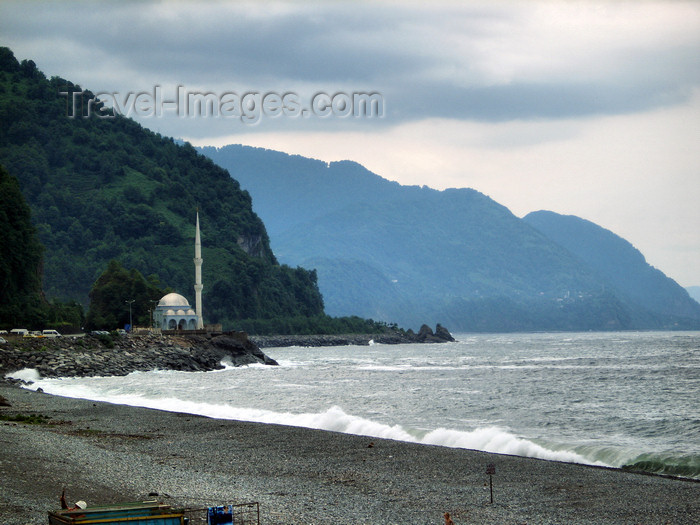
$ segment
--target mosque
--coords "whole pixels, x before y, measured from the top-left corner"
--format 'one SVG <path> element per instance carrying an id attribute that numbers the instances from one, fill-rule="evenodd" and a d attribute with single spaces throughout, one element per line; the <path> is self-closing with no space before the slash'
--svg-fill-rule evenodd
<path id="1" fill-rule="evenodd" d="M 163 330 L 200 330 L 204 329 L 202 313 L 202 299 L 201 294 L 203 287 L 201 273 L 202 262 L 199 217 L 197 212 L 196 221 L 194 265 L 195 263 L 195 309 L 192 308 L 185 297 L 176 293 L 170 293 L 161 298 L 154 312 L 154 326 Z"/>

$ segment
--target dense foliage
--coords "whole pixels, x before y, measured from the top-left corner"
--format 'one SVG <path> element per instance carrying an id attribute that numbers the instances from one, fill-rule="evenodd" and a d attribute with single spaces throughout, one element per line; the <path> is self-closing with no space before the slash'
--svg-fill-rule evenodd
<path id="1" fill-rule="evenodd" d="M 105 271 L 94 284 L 89 294 L 90 298 L 90 308 L 87 316 L 85 328 L 89 330 L 97 329 L 112 330 L 118 327 L 122 328 L 131 323 L 142 326 L 152 326 L 152 311 L 155 303 L 169 291 L 161 289 L 156 277 L 151 275 L 147 281 L 137 270 L 127 270 L 118 261 L 112 260 Z"/>
<path id="2" fill-rule="evenodd" d="M 44 289 L 47 297 L 87 303 L 89 289 L 113 259 L 146 275 L 156 275 L 159 280 L 184 296 L 193 295 L 194 274 L 193 257 L 195 212 L 199 210 L 203 245 L 204 321 L 219 322 L 233 329 L 238 319 L 270 319 L 280 316 L 314 316 L 323 314 L 323 304 L 314 272 L 278 264 L 271 250 L 264 224 L 252 210 L 250 197 L 229 174 L 186 144 L 182 146 L 123 117 L 97 118 L 96 111 L 110 114 L 94 99 L 90 118 L 69 118 L 73 99 L 85 114 L 93 94 L 59 77 L 46 79 L 31 60 L 18 63 L 9 49 L 0 47 L 0 160 L 19 180 L 21 189 L 32 210 L 33 221 L 42 244 L 46 247 Z"/>
<path id="3" fill-rule="evenodd" d="M 43 248 L 37 238 L 35 229 L 31 222 L 29 207 L 26 203 L 20 191 L 17 179 L 9 174 L 4 167 L 0 166 L 0 231 L 0 242 L 2 257 L 0 261 L 0 308 L 5 308 L 9 305 L 25 301 L 30 297 L 38 297 L 41 292 L 41 266 L 43 258 Z"/>
<path id="4" fill-rule="evenodd" d="M 75 303 L 63 304 L 59 303 L 49 304 L 42 295 L 42 280 L 43 248 L 38 240 L 35 229 L 31 222 L 30 210 L 21 193 L 17 179 L 9 174 L 5 168 L 0 165 L 0 262 L 0 327 L 4 329 L 21 328 L 37 329 L 52 328 L 63 330 L 78 329 L 82 321 L 82 307 Z"/>
<path id="5" fill-rule="evenodd" d="M 269 319 L 255 319 L 245 320 L 240 323 L 241 329 L 251 334 L 281 334 L 285 335 L 294 334 L 302 335 L 325 334 L 376 334 L 405 332 L 395 324 L 389 324 L 355 316 L 333 317 L 326 315 L 320 315 L 311 317 L 300 316 Z"/>

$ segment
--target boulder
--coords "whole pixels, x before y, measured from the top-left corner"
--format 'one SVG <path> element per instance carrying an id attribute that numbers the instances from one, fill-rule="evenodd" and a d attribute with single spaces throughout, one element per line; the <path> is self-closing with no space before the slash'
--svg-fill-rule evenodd
<path id="1" fill-rule="evenodd" d="M 454 337 L 451 334 L 445 327 L 438 323 L 435 332 L 435 336 L 444 341 L 453 342 L 455 341 Z"/>

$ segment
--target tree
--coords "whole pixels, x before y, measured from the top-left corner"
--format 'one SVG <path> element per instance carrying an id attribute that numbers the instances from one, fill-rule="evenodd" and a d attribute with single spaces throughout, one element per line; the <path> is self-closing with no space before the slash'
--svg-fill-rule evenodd
<path id="1" fill-rule="evenodd" d="M 157 277 L 151 275 L 147 281 L 138 270 L 127 270 L 117 260 L 112 260 L 94 284 L 89 294 L 90 300 L 90 307 L 86 321 L 86 330 L 101 329 L 113 329 L 124 326 L 130 322 L 130 314 L 134 325 L 149 325 L 152 306 L 152 301 L 158 301 L 168 290 L 161 290 L 156 285 Z M 129 304 L 132 300 L 130 311 Z"/>
<path id="2" fill-rule="evenodd" d="M 29 314 L 31 303 L 32 319 L 40 302 L 41 292 L 41 271 L 43 259 L 43 248 L 37 238 L 36 231 L 31 222 L 30 210 L 21 193 L 17 179 L 9 174 L 4 167 L 0 166 L 0 227 L 0 321 L 4 324 L 22 323 L 25 314 Z"/>
<path id="3" fill-rule="evenodd" d="M 50 304 L 45 300 L 42 291 L 43 247 L 38 239 L 37 232 L 32 224 L 30 209 L 20 190 L 18 180 L 9 174 L 4 167 L 0 165 L 0 253 L 0 326 L 7 328 L 23 327 L 32 329 L 55 328 L 64 331 L 76 331 L 80 328 L 82 319 L 82 307 L 76 303 L 65 304 L 58 302 Z"/>

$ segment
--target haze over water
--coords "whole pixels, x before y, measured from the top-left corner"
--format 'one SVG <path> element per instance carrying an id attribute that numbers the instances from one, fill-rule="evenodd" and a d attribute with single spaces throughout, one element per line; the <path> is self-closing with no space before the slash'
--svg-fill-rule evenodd
<path id="1" fill-rule="evenodd" d="M 314 348 L 266 348 L 266 353 L 280 362 L 281 367 L 253 366 L 203 373 L 159 372 L 135 373 L 125 377 L 40 379 L 30 386 L 55 394 L 206 415 L 212 417 L 285 424 L 401 440 L 565 461 L 618 467 L 635 464 L 638 469 L 700 479 L 700 332 L 623 332 L 617 333 L 457 334 L 455 343 L 424 345 L 381 345 Z"/>

